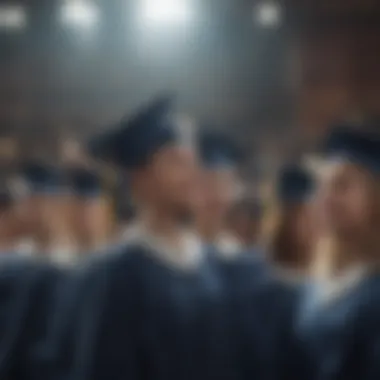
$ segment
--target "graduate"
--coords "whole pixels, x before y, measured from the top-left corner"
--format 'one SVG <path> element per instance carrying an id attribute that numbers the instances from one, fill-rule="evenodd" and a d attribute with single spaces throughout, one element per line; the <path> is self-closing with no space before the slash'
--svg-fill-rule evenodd
<path id="1" fill-rule="evenodd" d="M 25 165 L 22 169 L 19 177 L 15 182 L 15 186 L 18 197 L 15 211 L 20 222 L 23 228 L 22 238 L 18 243 L 15 249 L 19 254 L 27 256 L 40 255 L 48 256 L 52 241 L 52 229 L 54 226 L 54 216 L 58 214 L 57 206 L 60 200 L 59 198 L 61 191 L 61 179 L 58 170 L 52 166 L 39 162 L 32 162 Z"/>
<path id="2" fill-rule="evenodd" d="M 241 335 L 241 365 L 246 379 L 287 379 L 295 376 L 292 357 L 288 357 L 293 345 L 293 339 L 292 330 L 295 310 L 299 296 L 298 285 L 307 273 L 306 265 L 300 266 L 306 259 L 297 257 L 302 255 L 309 256 L 309 252 L 303 243 L 304 239 L 303 230 L 297 228 L 297 218 L 301 218 L 301 208 L 306 207 L 313 187 L 311 176 L 298 165 L 289 165 L 281 169 L 275 185 L 276 203 L 279 212 L 276 216 L 276 225 L 271 218 L 270 229 L 264 230 L 264 240 L 258 253 L 264 261 L 263 265 L 255 270 L 250 269 L 251 280 L 240 267 L 238 271 L 235 264 L 235 293 L 234 298 L 241 301 L 235 303 L 236 329 Z M 290 219 L 284 215 L 293 217 L 291 226 Z M 308 234 L 304 240 L 311 239 Z"/>
<path id="3" fill-rule="evenodd" d="M 2 254 L 0 260 L 0 378 L 10 380 L 45 380 L 45 363 L 39 353 L 39 345 L 45 340 L 50 316 L 56 304 L 58 293 L 66 275 L 63 271 L 41 260 L 24 258 Z"/>
<path id="4" fill-rule="evenodd" d="M 275 186 L 275 197 L 269 210 L 267 218 L 264 223 L 262 241 L 261 243 L 265 250 L 265 255 L 273 267 L 278 270 L 287 280 L 296 281 L 303 278 L 308 274 L 313 246 L 313 237 L 314 233 L 312 215 L 312 207 L 311 198 L 314 192 L 315 185 L 315 181 L 312 174 L 300 164 L 288 164 L 281 168 Z"/>
<path id="5" fill-rule="evenodd" d="M 313 233 L 310 213 L 311 205 L 310 201 L 314 190 L 314 180 L 312 174 L 299 164 L 288 164 L 281 168 L 276 179 L 274 190 L 275 195 L 272 207 L 269 211 L 268 220 L 264 220 L 264 225 L 261 244 L 263 257 L 267 264 L 267 278 L 254 292 L 248 293 L 248 299 L 244 305 L 240 314 L 244 316 L 240 323 L 245 339 L 245 362 L 243 366 L 246 371 L 246 378 L 275 379 L 291 379 L 296 377 L 293 355 L 294 336 L 293 329 L 297 305 L 300 295 L 300 288 L 308 277 L 310 263 L 312 251 Z M 259 365 L 252 360 L 250 356 L 258 356 Z"/>
<path id="6" fill-rule="evenodd" d="M 315 216 L 319 224 L 319 239 L 313 264 L 314 272 L 310 284 L 306 287 L 299 310 L 296 340 L 300 346 L 294 359 L 298 368 L 299 378 L 316 379 L 349 379 L 372 380 L 380 378 L 379 352 L 380 342 L 380 279 L 379 270 L 380 248 L 380 139 L 379 135 L 344 126 L 333 130 L 323 144 L 323 159 L 317 174 L 318 184 L 315 199 L 316 204 Z"/>
<path id="7" fill-rule="evenodd" d="M 154 380 L 187 379 L 237 379 L 234 348 L 229 345 L 229 332 L 223 286 L 216 263 L 206 252 L 197 236 L 181 224 L 183 214 L 192 210 L 195 183 L 197 179 L 197 158 L 195 153 L 193 131 L 183 127 L 172 114 L 174 109 L 170 98 L 160 98 L 149 104 L 132 117 L 122 120 L 118 126 L 92 142 L 90 148 L 95 157 L 120 166 L 129 178 L 130 190 L 137 208 L 136 222 L 134 232 L 122 246 L 107 249 L 80 270 L 71 285 L 67 297 L 67 305 L 60 311 L 56 330 L 52 335 L 52 350 L 58 358 L 58 377 L 81 380 L 111 379 L 116 380 L 150 379 Z"/>
<path id="8" fill-rule="evenodd" d="M 200 152 L 203 168 L 199 182 L 199 192 L 195 215 L 195 224 L 198 232 L 205 243 L 215 247 L 220 254 L 227 258 L 233 258 L 240 254 L 244 249 L 244 244 L 237 234 L 234 234 L 228 223 L 228 215 L 233 205 L 238 197 L 241 186 L 237 170 L 237 165 L 240 158 L 240 153 L 228 138 L 219 132 L 209 130 L 205 130 L 200 135 Z"/>
<path id="9" fill-rule="evenodd" d="M 72 225 L 74 230 L 75 238 L 79 252 L 86 252 L 103 246 L 107 241 L 107 232 L 109 232 L 109 212 L 103 192 L 101 179 L 100 175 L 93 170 L 83 167 L 75 167 L 68 170 L 68 180 L 72 193 L 73 208 Z"/>

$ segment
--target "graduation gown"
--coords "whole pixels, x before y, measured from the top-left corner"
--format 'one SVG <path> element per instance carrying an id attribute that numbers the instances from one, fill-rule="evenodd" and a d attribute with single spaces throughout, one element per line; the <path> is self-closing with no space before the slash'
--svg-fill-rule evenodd
<path id="1" fill-rule="evenodd" d="M 225 290 L 219 266 L 212 255 L 204 254 L 197 267 L 188 271 L 174 267 L 160 260 L 150 247 L 137 243 L 127 244 L 107 252 L 83 267 L 75 276 L 68 289 L 66 296 L 67 303 L 63 305 L 56 331 L 52 339 L 59 362 L 57 377 L 79 380 L 134 380 L 138 379 L 161 380 L 179 379 L 184 380 L 237 379 L 236 354 L 232 347 Z"/>
<path id="2" fill-rule="evenodd" d="M 292 368 L 287 356 L 293 340 L 290 333 L 292 326 L 298 291 L 296 285 L 277 277 L 270 269 L 262 269 L 255 283 L 251 283 L 240 291 L 240 305 L 236 305 L 240 310 L 236 315 L 236 329 L 241 335 L 241 365 L 244 379 L 276 380 L 281 379 L 294 379 Z"/>
<path id="3" fill-rule="evenodd" d="M 303 374 L 303 378 L 323 380 L 374 380 L 380 378 L 380 274 L 371 274 L 364 277 L 351 286 L 347 285 L 336 294 L 328 299 L 322 299 L 318 286 L 309 286 L 305 291 L 299 314 L 299 318 L 297 322 L 296 339 L 299 345 L 296 359 Z"/>
<path id="4" fill-rule="evenodd" d="M 38 353 L 38 346 L 45 339 L 49 317 L 56 299 L 55 294 L 64 275 L 59 269 L 46 264 L 13 257 L 2 257 L 0 264 L 0 302 L 1 306 L 0 317 L 0 378 L 8 380 L 31 379 L 41 379 L 43 363 Z"/>
<path id="5" fill-rule="evenodd" d="M 264 259 L 265 255 L 257 248 L 248 254 L 241 254 L 230 260 L 223 260 L 224 275 L 227 283 L 230 312 L 230 317 L 239 359 L 240 376 L 245 379 L 293 379 L 294 375 L 292 366 L 287 356 L 293 342 L 292 327 L 295 310 L 299 293 L 298 284 L 288 280 L 274 271 Z"/>

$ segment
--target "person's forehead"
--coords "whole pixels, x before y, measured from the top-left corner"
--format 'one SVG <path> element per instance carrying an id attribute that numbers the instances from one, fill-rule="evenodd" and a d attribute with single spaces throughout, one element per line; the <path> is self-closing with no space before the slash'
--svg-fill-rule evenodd
<path id="1" fill-rule="evenodd" d="M 203 175 L 206 180 L 213 181 L 230 181 L 235 180 L 235 171 L 233 168 L 229 168 L 225 167 L 226 168 L 220 168 L 216 170 L 211 170 L 207 169 L 203 170 Z"/>
<path id="2" fill-rule="evenodd" d="M 328 179 L 345 176 L 354 176 L 363 173 L 356 165 L 344 160 L 334 159 L 335 160 L 330 160 L 323 165 L 318 172 L 317 178 L 321 179 Z"/>
<path id="3" fill-rule="evenodd" d="M 196 152 L 192 146 L 179 144 L 175 143 L 176 144 L 172 144 L 162 147 L 158 152 L 158 154 L 169 156 L 184 156 L 182 157 L 189 156 L 194 157 L 196 156 Z"/>

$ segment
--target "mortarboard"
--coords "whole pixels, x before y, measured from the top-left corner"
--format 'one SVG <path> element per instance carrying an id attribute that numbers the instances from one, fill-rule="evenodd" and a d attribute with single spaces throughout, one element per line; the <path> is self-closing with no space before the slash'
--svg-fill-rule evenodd
<path id="1" fill-rule="evenodd" d="M 234 167 L 242 158 L 241 152 L 231 139 L 219 132 L 207 130 L 203 130 L 199 136 L 199 150 L 202 162 L 205 167 L 212 169 L 218 169 L 226 167 Z"/>
<path id="2" fill-rule="evenodd" d="M 310 196 L 314 189 L 315 184 L 313 176 L 307 170 L 302 167 L 298 165 L 293 164 L 285 166 L 280 170 L 277 181 L 276 190 L 277 197 L 280 202 L 286 203 L 301 202 L 306 200 Z"/>
<path id="3" fill-rule="evenodd" d="M 380 135 L 374 132 L 359 130 L 346 126 L 339 126 L 341 127 L 334 128 L 322 144 L 322 153 L 326 158 L 346 160 L 362 166 L 375 173 L 380 173 Z"/>
<path id="4" fill-rule="evenodd" d="M 58 170 L 51 166 L 40 163 L 29 163 L 23 167 L 21 171 L 21 175 L 28 190 L 28 192 L 35 193 L 43 193 L 47 194 L 56 193 L 62 189 L 62 179 L 60 174 Z"/>
<path id="5" fill-rule="evenodd" d="M 68 180 L 70 187 L 74 193 L 80 197 L 87 198 L 97 197 L 101 193 L 102 185 L 99 175 L 93 171 L 83 168 L 76 168 L 69 171 L 68 176 Z"/>
<path id="6" fill-rule="evenodd" d="M 89 144 L 89 151 L 94 157 L 128 169 L 135 169 L 142 166 L 147 163 L 152 156 L 163 146 L 184 141 L 186 136 L 186 132 L 174 118 L 172 113 L 173 105 L 172 98 L 164 96 L 154 100 L 131 117 L 123 119 L 114 129 L 109 130 L 93 139 Z"/>

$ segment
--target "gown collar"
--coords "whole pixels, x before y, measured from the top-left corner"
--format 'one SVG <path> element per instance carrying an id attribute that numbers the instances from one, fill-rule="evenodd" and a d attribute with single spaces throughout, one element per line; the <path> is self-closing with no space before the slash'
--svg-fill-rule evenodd
<path id="1" fill-rule="evenodd" d="M 328 303 L 333 302 L 338 299 L 351 290 L 361 282 L 366 276 L 370 270 L 367 265 L 355 265 L 347 269 L 337 276 L 332 277 L 319 280 L 317 280 L 315 285 L 316 289 L 316 293 L 318 297 L 320 303 L 324 304 Z"/>
<path id="2" fill-rule="evenodd" d="M 187 270 L 193 270 L 198 266 L 203 258 L 203 246 L 195 234 L 189 231 L 184 230 L 180 239 L 179 248 L 171 245 L 162 237 L 150 231 L 140 223 L 137 223 L 133 226 L 131 226 L 125 236 L 127 242 L 140 244 L 149 249 L 150 253 L 166 265 L 173 266 L 178 269 Z"/>
<path id="3" fill-rule="evenodd" d="M 215 241 L 215 245 L 219 252 L 221 256 L 225 259 L 233 259 L 240 255 L 244 249 L 242 242 L 237 238 L 230 233 L 224 232 L 219 235 Z"/>

